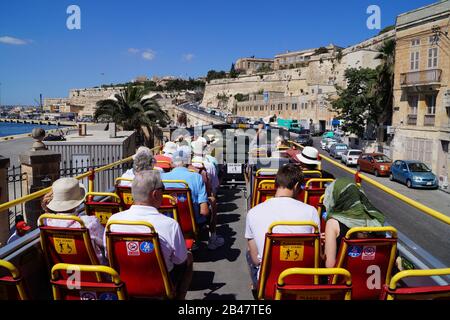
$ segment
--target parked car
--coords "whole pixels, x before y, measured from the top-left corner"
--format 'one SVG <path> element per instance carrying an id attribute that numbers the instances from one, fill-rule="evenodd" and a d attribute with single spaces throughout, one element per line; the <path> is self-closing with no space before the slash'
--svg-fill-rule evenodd
<path id="1" fill-rule="evenodd" d="M 418 187 L 425 188 L 438 188 L 438 180 L 436 176 L 429 167 L 425 164 L 421 162 L 417 161 L 410 161 L 398 160 L 393 163 L 390 172 L 390 177 L 389 175 L 391 181 L 398 181 L 406 184 L 408 188 Z"/>
<path id="2" fill-rule="evenodd" d="M 328 139 L 328 140 L 325 146 L 325 149 L 328 153 L 330 150 L 331 146 L 335 144 L 340 142 L 339 140 L 333 139 Z"/>
<path id="3" fill-rule="evenodd" d="M 357 149 L 349 149 L 344 153 L 342 154 L 341 158 L 341 162 L 347 165 L 348 166 L 353 165 L 357 165 L 357 162 L 359 157 L 362 153 L 362 151 Z"/>
<path id="4" fill-rule="evenodd" d="M 360 156 L 357 162 L 357 170 L 372 173 L 376 176 L 388 176 L 390 172 L 390 168 L 392 164 L 392 160 L 385 155 L 381 153 L 364 153 L 360 155 Z"/>
<path id="5" fill-rule="evenodd" d="M 339 143 L 335 143 L 330 147 L 330 151 L 329 152 L 330 156 L 334 158 L 339 159 L 341 158 L 343 153 L 346 153 L 349 148 L 347 144 Z"/>
<path id="6" fill-rule="evenodd" d="M 301 134 L 297 136 L 296 141 L 297 143 L 302 145 L 305 146 L 313 146 L 313 140 L 310 134 Z"/>

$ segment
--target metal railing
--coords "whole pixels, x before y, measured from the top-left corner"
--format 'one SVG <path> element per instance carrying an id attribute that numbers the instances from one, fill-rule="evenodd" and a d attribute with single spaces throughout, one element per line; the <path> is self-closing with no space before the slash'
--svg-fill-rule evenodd
<path id="1" fill-rule="evenodd" d="M 121 166 L 130 162 L 134 159 L 132 156 L 128 157 L 100 167 L 91 167 L 89 170 L 78 175 L 75 178 L 79 180 L 88 179 L 88 184 L 87 182 L 89 192 L 94 192 L 95 190 L 94 184 L 97 173 L 101 173 L 112 169 L 121 168 Z M 6 211 L 8 212 L 10 208 L 17 206 L 22 206 L 26 203 L 30 201 L 38 199 L 53 190 L 52 189 L 51 186 L 42 189 L 33 193 L 17 198 L 5 203 L 0 204 L 0 212 Z M 151 149 L 151 151 L 155 152 L 161 148 L 161 145 Z M 110 182 L 114 182 L 113 178 Z"/>
<path id="2" fill-rule="evenodd" d="M 355 182 L 359 184 L 364 181 L 383 191 L 407 204 L 442 222 L 447 223 L 445 224 L 450 225 L 450 217 L 438 211 L 428 207 L 408 197 L 407 197 L 392 189 L 357 171 L 349 168 L 323 155 L 320 155 L 320 158 L 347 172 L 355 176 Z M 300 148 L 304 147 L 293 141 L 288 141 L 293 145 Z"/>
<path id="3" fill-rule="evenodd" d="M 402 86 L 415 85 L 426 85 L 428 84 L 439 83 L 441 80 L 442 69 L 432 69 L 430 70 L 417 71 L 405 73 L 400 74 L 400 80 Z"/>

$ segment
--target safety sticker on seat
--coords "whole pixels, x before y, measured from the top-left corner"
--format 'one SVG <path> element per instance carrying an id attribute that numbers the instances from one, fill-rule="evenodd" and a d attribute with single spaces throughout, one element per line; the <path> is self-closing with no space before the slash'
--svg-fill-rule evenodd
<path id="1" fill-rule="evenodd" d="M 118 299 L 117 295 L 113 293 L 110 293 L 106 292 L 108 293 L 103 293 L 99 296 L 99 300 L 118 300 Z"/>
<path id="2" fill-rule="evenodd" d="M 110 212 L 96 212 L 96 214 L 95 214 L 99 221 L 102 225 L 106 225 L 107 222 L 110 217 L 111 217 L 112 213 Z"/>
<path id="3" fill-rule="evenodd" d="M 353 257 L 351 258 L 356 258 L 360 256 L 361 254 L 361 247 L 357 246 L 350 246 L 348 249 L 348 256 Z"/>
<path id="4" fill-rule="evenodd" d="M 72 238 L 59 238 L 55 237 L 54 239 L 53 237 L 54 245 L 55 249 L 58 254 L 72 255 L 76 255 L 77 253 L 75 242 L 76 241 Z"/>
<path id="5" fill-rule="evenodd" d="M 128 256 L 138 256 L 140 255 L 139 246 L 139 242 L 137 241 L 126 241 L 127 252 Z"/>
<path id="6" fill-rule="evenodd" d="M 131 193 L 124 193 L 123 195 L 124 203 L 127 205 L 133 204 L 133 198 Z"/>
<path id="7" fill-rule="evenodd" d="M 153 243 L 145 241 L 140 244 L 140 250 L 144 253 L 151 253 L 154 249 Z"/>
<path id="8" fill-rule="evenodd" d="M 80 300 L 97 300 L 97 296 L 96 292 L 92 292 L 80 291 Z"/>
<path id="9" fill-rule="evenodd" d="M 303 261 L 304 246 L 302 245 L 284 245 L 280 246 L 280 261 Z"/>
<path id="10" fill-rule="evenodd" d="M 364 246 L 362 252 L 362 260 L 375 260 L 376 252 L 376 247 L 374 246 Z"/>

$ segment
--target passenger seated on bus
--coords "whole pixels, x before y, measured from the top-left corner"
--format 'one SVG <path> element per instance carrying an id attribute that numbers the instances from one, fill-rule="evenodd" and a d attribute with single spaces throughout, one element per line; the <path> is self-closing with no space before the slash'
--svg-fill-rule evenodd
<path id="1" fill-rule="evenodd" d="M 275 141 L 276 141 L 275 148 L 276 149 L 271 152 L 271 157 L 277 158 L 281 158 L 281 157 L 285 158 L 288 157 L 286 151 L 289 147 L 286 140 L 281 136 L 278 136 Z"/>
<path id="2" fill-rule="evenodd" d="M 216 167 L 209 159 L 206 155 L 205 148 L 207 144 L 206 139 L 200 137 L 191 143 L 192 151 L 193 153 L 192 166 L 199 168 L 204 167 L 207 173 L 208 178 L 210 185 L 210 193 L 214 198 L 217 192 L 219 185 L 219 181 L 217 172 Z"/>
<path id="3" fill-rule="evenodd" d="M 319 170 L 321 161 L 319 159 L 319 152 L 316 148 L 308 146 L 303 148 L 302 152 L 296 155 L 296 158 L 299 162 L 303 170 Z M 326 171 L 322 170 L 321 169 L 322 174 L 322 178 L 329 178 L 334 179 L 334 176 Z M 317 178 L 316 176 L 312 176 L 310 177 Z"/>
<path id="4" fill-rule="evenodd" d="M 173 168 L 172 162 L 172 158 L 174 153 L 176 152 L 177 148 L 176 144 L 173 142 L 169 141 L 165 143 L 163 150 L 163 154 L 159 154 L 154 156 L 155 162 L 154 167 L 160 169 L 162 169 L 162 171 L 169 171 Z"/>
<path id="5" fill-rule="evenodd" d="M 178 222 L 171 218 L 159 213 L 158 209 L 161 205 L 164 186 L 158 171 L 153 170 L 138 172 L 135 177 L 132 184 L 132 193 L 134 200 L 134 204 L 128 210 L 120 212 L 112 216 L 108 221 L 143 221 L 151 223 L 154 227 L 159 237 L 161 248 L 166 266 L 172 280 L 177 289 L 176 299 L 184 299 L 192 279 L 193 269 L 193 261 L 192 254 L 187 251 L 185 240 Z M 143 233 L 148 232 L 148 228 L 141 226 L 111 225 L 111 232 L 138 233 Z M 104 237 L 106 245 L 106 233 Z"/>
<path id="6" fill-rule="evenodd" d="M 173 156 L 173 162 L 174 168 L 172 171 L 162 174 L 162 180 L 181 180 L 186 181 L 191 191 L 192 198 L 197 224 L 201 225 L 204 224 L 208 224 L 209 228 L 210 236 L 208 244 L 208 248 L 213 251 L 224 244 L 224 239 L 220 236 L 216 234 L 217 215 L 214 211 L 210 213 L 208 203 L 208 197 L 205 184 L 203 181 L 202 176 L 198 173 L 189 171 L 188 167 L 191 161 L 191 156 L 190 149 L 181 147 Z M 166 187 L 170 188 L 172 184 L 166 184 Z"/>
<path id="7" fill-rule="evenodd" d="M 257 279 L 259 275 L 259 268 L 262 260 L 262 256 L 264 248 L 265 236 L 271 224 L 277 221 L 314 221 L 320 229 L 320 221 L 317 211 L 314 207 L 296 200 L 300 187 L 303 182 L 303 174 L 301 168 L 293 164 L 287 164 L 279 169 L 276 176 L 275 183 L 277 190 L 274 197 L 256 206 L 249 211 L 246 218 L 246 224 L 245 237 L 248 241 L 248 246 L 247 259 L 254 289 L 256 289 Z M 315 231 L 310 227 L 276 227 L 275 232 L 292 233 L 311 233 Z"/>
<path id="8" fill-rule="evenodd" d="M 135 174 L 142 171 L 147 170 L 153 170 L 153 168 L 155 161 L 151 151 L 149 148 L 141 146 L 138 149 L 136 153 L 133 157 L 133 167 L 125 172 L 120 178 L 134 179 Z M 120 181 L 120 186 L 126 186 L 130 187 L 132 182 L 126 181 Z"/>
<path id="9" fill-rule="evenodd" d="M 41 203 L 44 210 L 49 213 L 65 214 L 79 216 L 84 223 L 89 232 L 93 247 L 100 263 L 106 265 L 107 263 L 103 253 L 104 252 L 103 239 L 104 228 L 96 216 L 88 216 L 83 214 L 84 210 L 79 207 L 83 204 L 86 192 L 85 188 L 76 178 L 60 178 L 53 183 L 52 188 L 52 192 L 46 195 Z M 77 222 L 66 220 L 46 219 L 46 225 L 54 227 L 73 228 L 79 228 L 80 226 Z"/>
<path id="10" fill-rule="evenodd" d="M 354 227 L 379 227 L 383 226 L 385 219 L 384 214 L 374 207 L 362 190 L 349 178 L 338 178 L 326 188 L 324 199 L 324 205 L 326 209 L 325 248 L 325 260 L 327 269 L 335 266 L 337 254 L 342 240 L 350 229 Z M 364 233 L 360 233 L 356 236 L 363 238 L 381 236 L 379 235 L 372 235 Z"/>
<path id="11" fill-rule="evenodd" d="M 19 239 L 25 235 L 25 234 L 31 230 L 31 226 L 27 225 L 27 224 L 24 220 L 24 216 L 20 214 L 16 216 L 15 221 L 15 232 L 11 235 L 7 241 L 7 245 L 14 241 Z"/>

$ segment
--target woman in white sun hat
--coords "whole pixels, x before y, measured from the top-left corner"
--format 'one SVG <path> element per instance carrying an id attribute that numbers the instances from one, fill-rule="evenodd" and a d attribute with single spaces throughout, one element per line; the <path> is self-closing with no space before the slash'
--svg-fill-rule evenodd
<path id="1" fill-rule="evenodd" d="M 303 170 L 314 171 L 320 170 L 322 173 L 321 178 L 329 178 L 334 179 L 334 176 L 327 172 L 328 171 L 321 170 L 321 162 L 319 156 L 319 151 L 313 147 L 308 146 L 303 148 L 302 152 L 296 155 L 297 160 L 299 161 L 303 169 Z M 312 177 L 316 178 L 317 176 L 313 174 L 309 175 L 305 175 L 308 177 Z"/>
<path id="2" fill-rule="evenodd" d="M 44 210 L 51 213 L 74 215 L 79 216 L 84 223 L 89 232 L 93 247 L 101 264 L 107 264 L 107 261 L 104 256 L 103 238 L 104 228 L 100 223 L 96 216 L 88 216 L 79 214 L 81 211 L 80 206 L 84 202 L 86 191 L 85 187 L 75 178 L 60 178 L 53 183 L 51 194 L 46 194 L 45 201 L 41 204 Z M 74 228 L 78 228 L 81 226 L 77 222 L 69 220 L 46 219 L 46 225 L 55 227 Z"/>

